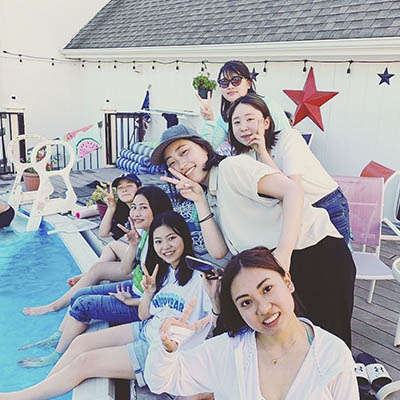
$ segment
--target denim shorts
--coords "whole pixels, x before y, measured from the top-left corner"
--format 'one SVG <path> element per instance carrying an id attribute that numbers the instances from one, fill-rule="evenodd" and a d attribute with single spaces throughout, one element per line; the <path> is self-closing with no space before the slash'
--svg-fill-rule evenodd
<path id="1" fill-rule="evenodd" d="M 146 385 L 144 377 L 144 368 L 150 345 L 144 332 L 144 326 L 147 321 L 137 321 L 132 323 L 132 328 L 134 341 L 127 345 L 129 356 L 132 368 L 135 374 L 135 378 L 140 388 Z"/>
<path id="2" fill-rule="evenodd" d="M 343 237 L 346 243 L 349 244 L 350 239 L 351 235 L 349 215 L 349 209 L 348 202 L 342 191 L 339 186 L 337 189 L 324 197 L 313 204 L 314 207 L 320 208 L 324 208 L 328 213 L 331 221 L 338 231 Z"/>
<path id="3" fill-rule="evenodd" d="M 132 280 L 126 280 L 128 281 L 93 286 L 79 290 L 72 298 L 70 304 L 70 315 L 77 320 L 84 323 L 88 323 L 92 319 L 96 319 L 113 323 L 123 324 L 133 322 L 139 320 L 138 312 L 138 308 L 134 306 L 129 306 L 123 303 L 116 298 L 107 294 L 110 292 L 116 292 L 119 285 L 129 289 L 131 295 L 135 298 L 139 298 L 132 290 Z"/>

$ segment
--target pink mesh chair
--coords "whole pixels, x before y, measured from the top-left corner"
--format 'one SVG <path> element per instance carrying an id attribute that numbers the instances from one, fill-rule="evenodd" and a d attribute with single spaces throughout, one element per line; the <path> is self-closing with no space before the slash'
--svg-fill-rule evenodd
<path id="1" fill-rule="evenodd" d="M 385 166 L 374 161 L 370 161 L 364 168 L 361 173 L 360 177 L 382 177 L 384 180 L 384 200 L 386 190 L 390 183 L 396 176 L 400 176 L 400 170 L 394 170 Z M 395 192 L 397 197 L 395 200 L 395 205 L 390 217 L 391 220 L 385 218 L 381 221 L 386 224 L 389 229 L 383 226 L 382 227 L 385 233 L 386 234 L 382 234 L 382 240 L 400 240 L 399 231 L 398 227 L 395 226 L 392 221 L 400 222 L 400 183 Z"/>
<path id="2" fill-rule="evenodd" d="M 339 176 L 333 177 L 342 189 L 349 202 L 350 220 L 350 224 L 353 235 L 352 244 L 356 244 L 361 246 L 361 251 L 353 251 L 352 255 L 357 268 L 356 279 L 371 280 L 367 302 L 371 303 L 375 286 L 376 280 L 384 280 L 393 279 L 392 270 L 379 259 L 380 252 L 381 230 L 381 225 L 383 206 L 383 198 L 384 182 L 383 178 L 371 178 Z M 366 252 L 366 247 L 375 249 L 373 252 Z"/>

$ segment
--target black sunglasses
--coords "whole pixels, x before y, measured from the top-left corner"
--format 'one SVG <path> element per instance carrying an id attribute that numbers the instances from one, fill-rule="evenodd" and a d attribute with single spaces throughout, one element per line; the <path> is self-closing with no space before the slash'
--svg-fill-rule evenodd
<path id="1" fill-rule="evenodd" d="M 228 88 L 231 82 L 234 87 L 235 87 L 239 86 L 244 78 L 244 77 L 237 75 L 236 75 L 231 78 L 232 79 L 223 78 L 218 80 L 218 83 L 221 88 Z"/>

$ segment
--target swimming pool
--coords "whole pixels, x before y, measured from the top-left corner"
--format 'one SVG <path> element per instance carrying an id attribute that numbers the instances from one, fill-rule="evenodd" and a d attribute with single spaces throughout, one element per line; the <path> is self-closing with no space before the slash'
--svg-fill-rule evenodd
<path id="1" fill-rule="evenodd" d="M 58 235 L 47 235 L 48 225 L 43 223 L 38 232 L 25 232 L 26 218 L 22 216 L 16 216 L 11 228 L 0 230 L 0 361 L 0 392 L 7 392 L 22 389 L 43 380 L 50 371 L 52 367 L 36 368 L 20 368 L 17 363 L 20 358 L 46 355 L 50 349 L 33 348 L 23 351 L 16 350 L 19 346 L 37 341 L 46 337 L 56 330 L 64 315 L 65 310 L 41 316 L 25 316 L 22 312 L 23 307 L 45 304 L 65 293 L 67 288 L 66 279 L 81 272 L 79 267 Z M 72 398 L 72 392 L 56 398 L 65 400 Z"/>

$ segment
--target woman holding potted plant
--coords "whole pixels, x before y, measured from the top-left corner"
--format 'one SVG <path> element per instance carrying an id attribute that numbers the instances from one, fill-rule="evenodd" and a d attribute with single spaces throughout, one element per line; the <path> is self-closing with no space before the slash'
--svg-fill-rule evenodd
<path id="1" fill-rule="evenodd" d="M 248 93 L 255 93 L 255 87 L 254 80 L 247 66 L 241 61 L 233 60 L 225 63 L 221 68 L 219 72 L 217 81 L 221 89 L 222 98 L 221 99 L 221 106 L 220 110 L 221 114 L 216 120 L 212 108 L 211 96 L 208 94 L 206 99 L 202 99 L 197 93 L 196 95 L 200 103 L 200 110 L 202 117 L 205 121 L 201 130 L 200 135 L 209 142 L 216 151 L 223 143 L 225 145 L 221 147 L 222 152 L 227 155 L 231 155 L 229 143 L 225 143 L 228 137 L 228 125 L 227 112 L 232 102 Z M 276 132 L 290 127 L 287 119 L 281 106 L 268 97 L 264 97 L 264 100 L 267 104 L 275 124 Z"/>

